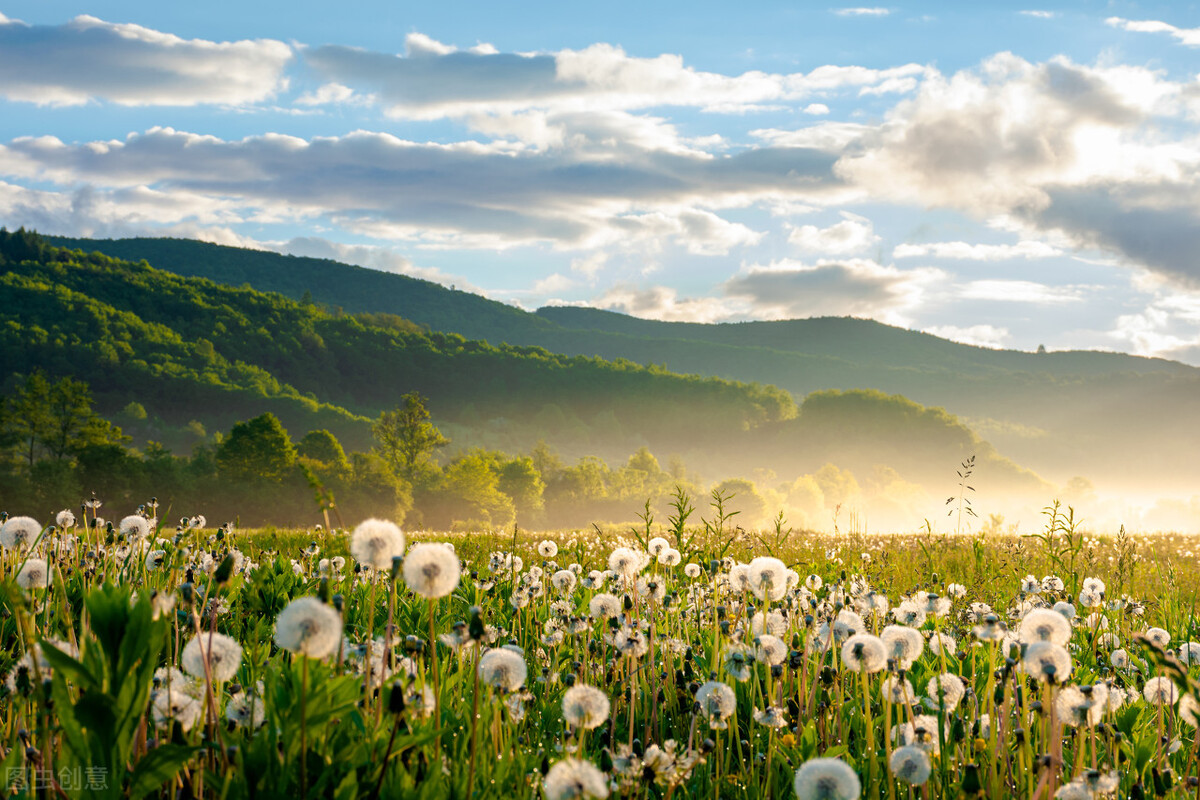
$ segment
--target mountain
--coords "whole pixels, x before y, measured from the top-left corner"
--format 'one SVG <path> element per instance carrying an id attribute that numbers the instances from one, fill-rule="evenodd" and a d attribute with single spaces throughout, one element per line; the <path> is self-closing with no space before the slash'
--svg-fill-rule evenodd
<path id="1" fill-rule="evenodd" d="M 947 412 L 876 392 L 815 392 L 799 407 L 789 394 L 773 386 L 678 374 L 628 361 L 556 354 L 540 347 L 496 345 L 426 329 L 398 316 L 379 312 L 349 314 L 254 289 L 234 287 L 92 253 L 36 245 L 22 249 L 0 246 L 0 369 L 9 376 L 40 368 L 53 377 L 68 375 L 89 382 L 101 410 L 115 416 L 130 403 L 140 403 L 163 430 L 199 423 L 207 430 L 227 430 L 233 422 L 272 410 L 297 437 L 309 430 L 328 428 L 353 450 L 370 446 L 370 421 L 413 389 L 426 395 L 437 422 L 461 450 L 474 445 L 526 453 L 542 439 L 570 459 L 590 454 L 617 461 L 643 445 L 662 456 L 678 455 L 689 470 L 709 477 L 750 476 L 787 494 L 799 480 L 826 467 L 848 471 L 836 480 L 861 484 L 877 494 L 905 497 L 909 511 L 946 489 L 956 463 L 974 453 L 994 499 L 1051 491 L 1039 477 L 1004 457 Z"/>
<path id="2" fill-rule="evenodd" d="M 1194 486 L 1196 473 L 1191 457 L 1200 443 L 1200 370 L 1177 362 L 1112 353 L 1084 351 L 1033 353 L 975 347 L 863 319 L 833 318 L 716 324 L 649 321 L 599 309 L 568 307 L 543 308 L 534 313 L 418 279 L 320 260 L 176 239 L 91 240 L 51 238 L 57 244 L 134 260 L 143 258 L 164 269 L 232 285 L 246 284 L 299 299 L 309 292 L 318 302 L 350 312 L 374 311 L 396 314 L 431 329 L 494 342 L 541 346 L 558 353 L 658 364 L 671 371 L 776 385 L 801 398 L 815 391 L 867 389 L 902 395 L 924 405 L 944 407 L 1019 462 L 1061 483 L 1076 475 L 1135 491 L 1163 491 Z"/>

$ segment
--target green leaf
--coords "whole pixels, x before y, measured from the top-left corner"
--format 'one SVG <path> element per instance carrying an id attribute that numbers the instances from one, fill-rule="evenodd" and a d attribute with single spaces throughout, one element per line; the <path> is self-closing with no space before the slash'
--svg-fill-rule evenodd
<path id="1" fill-rule="evenodd" d="M 132 773 L 129 789 L 129 798 L 140 798 L 156 790 L 178 773 L 200 747 L 171 744 L 165 744 L 158 747 L 137 762 Z"/>

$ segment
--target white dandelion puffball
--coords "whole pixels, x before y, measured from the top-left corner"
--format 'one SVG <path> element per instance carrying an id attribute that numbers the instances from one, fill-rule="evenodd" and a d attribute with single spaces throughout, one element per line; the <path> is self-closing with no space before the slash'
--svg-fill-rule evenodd
<path id="1" fill-rule="evenodd" d="M 584 800 L 588 798 L 604 799 L 608 797 L 608 782 L 605 774 L 589 762 L 572 758 L 568 758 L 553 764 L 543 780 L 543 790 L 547 800 Z"/>
<path id="2" fill-rule="evenodd" d="M 403 556 L 406 543 L 404 535 L 400 528 L 392 522 L 375 518 L 371 518 L 360 523 L 352 533 L 349 548 L 352 555 L 358 563 L 379 570 L 391 569 L 393 558 Z"/>
<path id="3" fill-rule="evenodd" d="M 202 712 L 203 708 L 199 699 L 193 695 L 181 692 L 170 692 L 160 690 L 154 694 L 152 702 L 152 713 L 156 725 L 164 725 L 170 720 L 179 723 L 183 731 L 189 731 L 198 720 Z"/>
<path id="4" fill-rule="evenodd" d="M 150 525 L 147 519 L 139 515 L 131 515 L 123 518 L 119 524 L 119 532 L 123 535 L 129 538 L 142 538 L 150 534 Z"/>
<path id="5" fill-rule="evenodd" d="M 927 705 L 934 710 L 941 708 L 945 713 L 950 713 L 956 708 L 965 695 L 965 687 L 962 680 L 957 676 L 951 673 L 945 673 L 932 677 L 927 684 L 926 689 L 928 700 Z"/>
<path id="6" fill-rule="evenodd" d="M 647 544 L 647 550 L 650 556 L 657 558 L 663 552 L 669 549 L 669 541 L 662 537 L 654 537 L 649 540 Z"/>
<path id="7" fill-rule="evenodd" d="M 884 628 L 880 635 L 882 641 L 886 649 L 886 654 L 888 658 L 894 659 L 899 667 L 907 669 L 919 658 L 925 647 L 925 641 L 920 632 L 913 628 L 901 625 L 889 625 Z"/>
<path id="8" fill-rule="evenodd" d="M 608 593 L 600 593 L 593 596 L 589 602 L 589 614 L 595 619 L 605 619 L 618 616 L 621 612 L 622 608 L 622 604 L 619 598 L 612 594 Z"/>
<path id="9" fill-rule="evenodd" d="M 597 688 L 582 684 L 577 684 L 566 691 L 562 701 L 564 719 L 571 725 L 577 728 L 593 729 L 601 725 L 608 717 L 610 710 L 610 700 L 605 692 Z"/>
<path id="10" fill-rule="evenodd" d="M 1022 643 L 1050 642 L 1065 647 L 1071 636 L 1071 625 L 1067 618 L 1062 614 L 1049 609 L 1039 608 L 1029 611 L 1021 621 L 1020 632 L 1020 639 Z"/>
<path id="11" fill-rule="evenodd" d="M 403 565 L 403 577 L 411 590 L 429 599 L 445 597 L 452 593 L 459 583 L 461 573 L 459 561 L 455 552 L 446 545 L 438 543 L 422 543 L 414 546 L 405 557 Z"/>
<path id="12" fill-rule="evenodd" d="M 27 549 L 40 534 L 42 529 L 41 524 L 29 516 L 17 516 L 9 519 L 0 526 L 0 545 L 7 549 L 16 549 L 20 550 Z"/>
<path id="13" fill-rule="evenodd" d="M 190 640 L 183 650 L 181 656 L 181 664 L 185 672 L 194 677 L 203 679 L 205 675 L 204 663 L 207 657 L 208 667 L 212 681 L 224 682 L 233 678 L 241 664 L 243 651 L 241 646 L 234 638 L 215 632 L 201 632 Z"/>
<path id="14" fill-rule="evenodd" d="M 749 564 L 747 577 L 750 585 L 750 591 L 759 599 L 765 601 L 779 601 L 787 590 L 787 567 L 779 558 L 769 557 L 755 557 Z"/>
<path id="15" fill-rule="evenodd" d="M 45 589 L 50 586 L 52 579 L 48 564 L 45 560 L 36 558 L 28 558 L 16 576 L 16 583 L 23 589 Z"/>
<path id="16" fill-rule="evenodd" d="M 1059 684 L 1067 679 L 1072 669 L 1071 657 L 1063 646 L 1047 641 L 1040 641 L 1026 646 L 1022 662 L 1022 670 L 1036 679 L 1042 681 L 1051 680 Z"/>
<path id="17" fill-rule="evenodd" d="M 782 664 L 788 654 L 788 646 L 783 640 L 774 635 L 763 633 L 757 637 L 755 652 L 755 659 L 770 666 Z"/>
<path id="18" fill-rule="evenodd" d="M 712 729 L 723 729 L 727 727 L 726 720 L 733 714 L 736 708 L 736 696 L 732 688 L 726 684 L 714 681 L 708 681 L 698 689 L 695 699 L 700 705 L 703 713 L 708 717 Z"/>
<path id="19" fill-rule="evenodd" d="M 842 647 L 841 653 L 844 665 L 851 671 L 870 674 L 882 671 L 886 667 L 888 657 L 886 645 L 880 638 L 870 634 L 856 634 L 845 641 Z"/>
<path id="20" fill-rule="evenodd" d="M 931 766 L 928 753 L 922 748 L 910 745 L 898 748 L 893 752 L 889 765 L 889 769 L 896 778 L 911 785 L 921 785 L 927 781 L 931 773 Z"/>
<path id="21" fill-rule="evenodd" d="M 625 577 L 630 578 L 638 574 L 648 564 L 648 556 L 630 548 L 624 547 L 617 547 L 610 554 L 608 560 L 608 567 L 612 572 Z"/>
<path id="22" fill-rule="evenodd" d="M 253 694 L 242 692 L 231 699 L 226 706 L 226 719 L 238 726 L 254 729 L 261 727 L 265 720 L 265 709 L 263 700 Z"/>
<path id="23" fill-rule="evenodd" d="M 1171 638 L 1170 633 L 1164 629 L 1156 627 L 1152 627 L 1147 629 L 1144 633 L 1145 638 L 1153 645 L 1159 648 L 1165 649 L 1169 643 Z"/>
<path id="24" fill-rule="evenodd" d="M 684 573 L 686 577 L 694 579 L 700 576 L 702 570 L 700 566 L 693 562 L 689 562 L 684 568 Z"/>
<path id="25" fill-rule="evenodd" d="M 798 800 L 855 800 L 861 795 L 861 782 L 854 770 L 838 758 L 814 758 L 804 763 L 795 773 L 794 788 Z"/>
<path id="26" fill-rule="evenodd" d="M 558 552 L 558 547 L 557 543 L 551 540 L 544 540 L 538 544 L 537 549 L 538 553 L 544 558 L 554 558 Z"/>
<path id="27" fill-rule="evenodd" d="M 291 601 L 277 617 L 275 631 L 275 642 L 279 647 L 294 653 L 317 659 L 324 658 L 335 651 L 342 636 L 342 619 L 336 610 L 314 597 L 301 597 Z"/>
<path id="28" fill-rule="evenodd" d="M 64 509 L 64 510 L 58 512 L 55 519 L 57 527 L 65 529 L 72 528 L 76 525 L 76 519 L 72 511 Z"/>
<path id="29" fill-rule="evenodd" d="M 480 659 L 478 666 L 478 673 L 481 680 L 496 689 L 509 692 L 515 691 L 523 686 L 527 678 L 528 670 L 524 659 L 521 654 L 503 647 L 487 651 Z"/>
<path id="30" fill-rule="evenodd" d="M 1154 705 L 1173 705 L 1179 697 L 1178 687 L 1167 677 L 1156 677 L 1147 680 L 1143 690 L 1143 696 L 1147 703 Z"/>

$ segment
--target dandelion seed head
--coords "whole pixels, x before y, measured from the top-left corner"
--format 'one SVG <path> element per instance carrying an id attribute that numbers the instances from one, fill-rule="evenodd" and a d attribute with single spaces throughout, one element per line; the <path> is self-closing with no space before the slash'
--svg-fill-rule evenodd
<path id="1" fill-rule="evenodd" d="M 449 596 L 459 584 L 461 573 L 460 565 L 456 552 L 446 545 L 439 543 L 422 543 L 414 546 L 404 558 L 403 573 L 405 581 L 411 590 L 424 597 L 432 599 Z"/>
<path id="2" fill-rule="evenodd" d="M 798 800 L 855 800 L 861 795 L 861 782 L 854 770 L 838 758 L 815 758 L 807 761 L 797 770 L 794 779 L 794 789 Z"/>
<path id="3" fill-rule="evenodd" d="M 558 552 L 558 544 L 552 540 L 543 540 L 538 544 L 537 548 L 538 554 L 544 558 L 554 558 Z"/>
<path id="4" fill-rule="evenodd" d="M 583 684 L 577 684 L 567 690 L 563 696 L 562 705 L 564 719 L 575 728 L 593 729 L 601 725 L 608 717 L 610 710 L 610 700 L 605 692 L 595 687 Z"/>
<path id="5" fill-rule="evenodd" d="M 0 545 L 7 549 L 23 550 L 28 548 L 40 534 L 42 530 L 41 524 L 29 516 L 16 516 L 10 518 L 0 526 Z"/>
<path id="6" fill-rule="evenodd" d="M 925 640 L 916 629 L 902 625 L 891 625 L 886 627 L 881 631 L 880 638 L 885 646 L 887 657 L 894 660 L 902 668 L 908 668 L 919 658 L 925 647 Z"/>
<path id="7" fill-rule="evenodd" d="M 864 633 L 854 635 L 846 640 L 842 646 L 841 655 L 846 668 L 852 671 L 871 674 L 881 671 L 886 667 L 888 657 L 886 646 L 881 638 Z"/>
<path id="8" fill-rule="evenodd" d="M 1049 609 L 1039 608 L 1028 611 L 1021 622 L 1020 631 L 1020 639 L 1023 643 L 1050 642 L 1064 647 L 1071 637 L 1071 624 L 1062 614 Z"/>
<path id="9" fill-rule="evenodd" d="M 1064 647 L 1051 641 L 1037 641 L 1025 647 L 1022 662 L 1022 670 L 1039 681 L 1050 681 L 1061 683 L 1066 680 L 1072 669 L 1071 658 Z"/>
<path id="10" fill-rule="evenodd" d="M 1154 705 L 1173 705 L 1179 697 L 1178 687 L 1167 677 L 1156 677 L 1147 680 L 1143 690 L 1143 696 L 1147 703 Z"/>
<path id="11" fill-rule="evenodd" d="M 727 727 L 726 720 L 733 714 L 736 707 L 736 696 L 732 688 L 725 683 L 714 681 L 708 681 L 701 685 L 696 694 L 696 702 L 700 704 L 701 711 L 708 719 L 711 729 L 723 729 Z"/>
<path id="12" fill-rule="evenodd" d="M 26 590 L 39 589 L 48 589 L 52 582 L 52 574 L 46 561 L 39 558 L 28 558 L 16 576 L 16 582 L 19 587 Z"/>
<path id="13" fill-rule="evenodd" d="M 889 769 L 896 778 L 910 785 L 923 785 L 931 775 L 931 765 L 928 753 L 922 748 L 910 745 L 895 749 L 889 762 Z"/>
<path id="14" fill-rule="evenodd" d="M 528 669 L 522 654 L 504 647 L 489 650 L 479 659 L 478 672 L 480 680 L 498 690 L 512 692 L 521 688 L 527 679 Z"/>
<path id="15" fill-rule="evenodd" d="M 205 661 L 208 661 L 208 670 L 212 680 L 216 682 L 225 682 L 233 678 L 240 666 L 243 652 L 241 645 L 235 639 L 220 633 L 202 631 L 191 639 L 181 653 L 181 665 L 188 674 L 202 680 L 205 676 Z"/>
<path id="16" fill-rule="evenodd" d="M 342 636 L 342 621 L 337 611 L 314 597 L 301 597 L 293 600 L 282 610 L 276 620 L 275 641 L 278 646 L 291 652 L 320 660 L 335 651 Z"/>
<path id="17" fill-rule="evenodd" d="M 131 515 L 123 518 L 119 524 L 119 532 L 128 538 L 133 539 L 139 539 L 148 536 L 151 531 L 149 521 L 144 517 L 140 515 Z"/>
<path id="18" fill-rule="evenodd" d="M 786 643 L 775 635 L 767 634 L 760 634 L 757 638 L 755 652 L 755 656 L 758 661 L 772 666 L 783 663 L 788 654 L 788 647 Z"/>
<path id="19" fill-rule="evenodd" d="M 605 619 L 618 616 L 622 610 L 622 603 L 615 595 L 608 593 L 599 593 L 592 597 L 589 603 L 589 613 L 595 619 Z"/>
<path id="20" fill-rule="evenodd" d="M 568 758 L 554 764 L 546 774 L 542 786 L 546 800 L 580 800 L 588 798 L 607 798 L 609 793 L 607 779 L 604 773 L 589 762 L 572 758 Z"/>
<path id="21" fill-rule="evenodd" d="M 380 571 L 391 569 L 393 558 L 403 556 L 406 543 L 404 535 L 400 528 L 390 521 L 375 518 L 371 518 L 360 523 L 352 533 L 349 547 L 351 554 L 359 564 Z"/>

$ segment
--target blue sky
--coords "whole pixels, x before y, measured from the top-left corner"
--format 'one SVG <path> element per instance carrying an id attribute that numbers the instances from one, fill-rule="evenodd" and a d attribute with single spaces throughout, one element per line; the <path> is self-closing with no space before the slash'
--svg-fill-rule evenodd
<path id="1" fill-rule="evenodd" d="M 481 4 L 321 3 L 0 2 L 0 224 L 86 236 L 174 235 L 344 260 L 457 285 L 530 308 L 552 303 L 588 304 L 653 318 L 713 321 L 851 314 L 989 346 L 1112 349 L 1200 362 L 1200 6 L 1172 3 L 818 5 L 762 2 L 735 11 L 728 3 Z"/>

